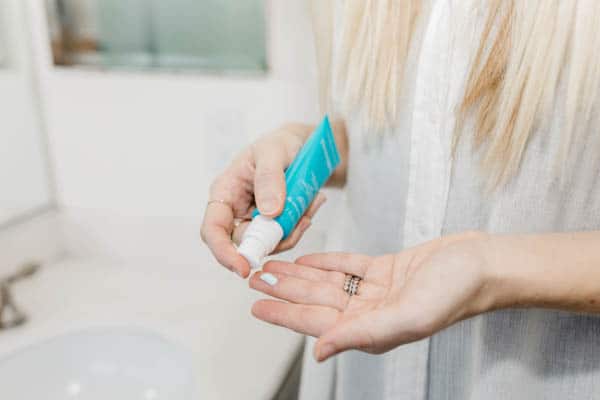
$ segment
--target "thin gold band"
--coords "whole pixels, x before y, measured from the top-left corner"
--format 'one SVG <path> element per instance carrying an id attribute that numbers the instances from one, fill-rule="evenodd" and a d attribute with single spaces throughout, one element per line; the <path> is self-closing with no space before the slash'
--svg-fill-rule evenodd
<path id="1" fill-rule="evenodd" d="M 225 200 L 221 199 L 212 199 L 214 200 L 210 200 L 207 202 L 207 206 L 213 204 L 221 204 L 229 207 L 233 209 L 233 207 L 231 203 Z"/>

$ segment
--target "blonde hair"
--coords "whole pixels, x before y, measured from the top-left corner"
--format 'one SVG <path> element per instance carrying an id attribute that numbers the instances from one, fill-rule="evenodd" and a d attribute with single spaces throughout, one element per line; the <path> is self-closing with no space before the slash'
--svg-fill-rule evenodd
<path id="1" fill-rule="evenodd" d="M 467 79 L 462 100 L 458 106 L 454 143 L 455 148 L 461 138 L 465 121 L 472 118 L 474 125 L 473 145 L 477 149 L 484 147 L 481 162 L 493 186 L 506 183 L 518 170 L 528 142 L 544 114 L 550 111 L 555 102 L 563 102 L 565 113 L 561 151 L 557 158 L 565 161 L 573 138 L 579 128 L 576 124 L 590 119 L 600 82 L 600 2 L 594 0 L 489 0 L 478 4 L 485 6 L 487 17 Z M 332 1 L 315 1 L 315 23 L 323 102 L 331 109 L 331 98 L 335 98 L 341 115 L 359 114 L 367 121 L 369 134 L 380 134 L 395 123 L 405 63 L 420 10 L 420 0 L 345 0 L 336 10 Z M 323 49 L 332 44 L 333 31 L 323 27 L 332 26 L 334 14 L 341 25 L 335 53 Z M 566 95 L 559 99 L 554 96 L 560 79 L 566 82 Z"/>

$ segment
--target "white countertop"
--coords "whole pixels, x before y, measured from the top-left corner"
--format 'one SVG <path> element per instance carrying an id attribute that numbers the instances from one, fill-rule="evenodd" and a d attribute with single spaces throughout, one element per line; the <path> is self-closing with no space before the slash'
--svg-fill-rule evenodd
<path id="1" fill-rule="evenodd" d="M 180 218 L 129 218 L 81 213 L 67 214 L 64 231 L 58 233 L 66 240 L 67 256 L 62 260 L 45 266 L 37 275 L 15 287 L 16 301 L 30 317 L 30 322 L 20 328 L 0 333 L 0 356 L 52 336 L 97 326 L 142 327 L 155 332 L 188 349 L 193 355 L 202 399 L 265 399 L 273 396 L 302 345 L 302 337 L 292 332 L 265 324 L 250 316 L 250 308 L 254 300 L 262 296 L 246 287 L 248 282 L 217 266 L 198 239 L 196 222 Z M 316 231 L 306 242 L 312 252 L 323 240 Z"/>

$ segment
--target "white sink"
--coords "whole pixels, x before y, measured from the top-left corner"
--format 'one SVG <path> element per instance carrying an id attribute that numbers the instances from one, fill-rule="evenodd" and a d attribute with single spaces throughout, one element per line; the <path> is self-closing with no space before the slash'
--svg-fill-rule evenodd
<path id="1" fill-rule="evenodd" d="M 95 400 L 157 400 L 161 399 L 184 400 L 195 398 L 194 376 L 191 357 L 188 353 L 154 333 L 131 329 L 98 329 L 64 335 L 27 347 L 0 360 L 0 398 L 8 400 L 56 400 L 60 399 Z"/>

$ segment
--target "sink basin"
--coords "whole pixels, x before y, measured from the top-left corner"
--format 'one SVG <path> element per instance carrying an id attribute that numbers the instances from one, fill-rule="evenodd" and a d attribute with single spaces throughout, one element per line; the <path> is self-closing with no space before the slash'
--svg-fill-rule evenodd
<path id="1" fill-rule="evenodd" d="M 103 329 L 67 334 L 27 347 L 0 360 L 0 398 L 20 400 L 64 400 L 107 400 L 157 400 L 161 399 L 184 400 L 195 398 L 194 377 L 191 356 L 180 348 L 152 332 L 127 329 Z"/>

